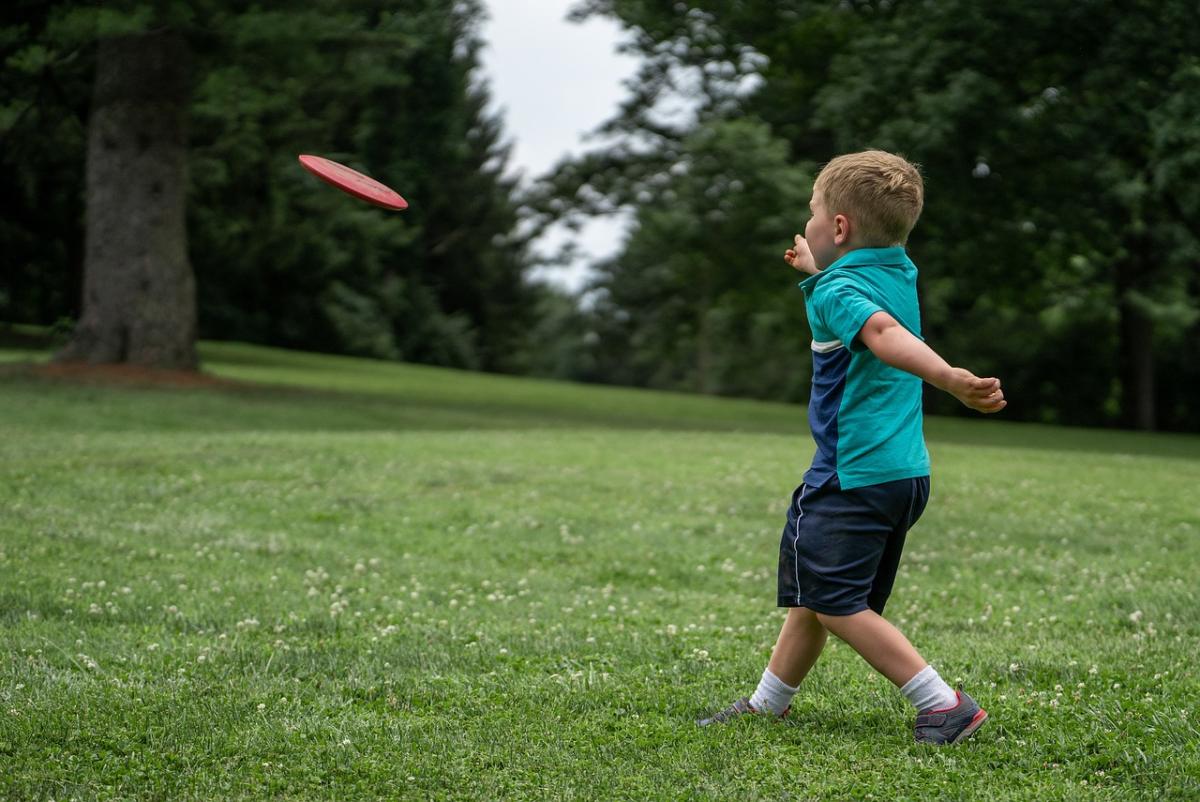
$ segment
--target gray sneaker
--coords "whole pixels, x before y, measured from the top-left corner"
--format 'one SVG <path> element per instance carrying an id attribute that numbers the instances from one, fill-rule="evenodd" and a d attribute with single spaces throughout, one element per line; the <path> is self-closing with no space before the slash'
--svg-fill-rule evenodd
<path id="1" fill-rule="evenodd" d="M 707 718 L 701 719 L 696 722 L 701 727 L 725 722 L 743 715 L 765 715 L 760 711 L 755 709 L 750 705 L 748 696 L 737 700 L 724 709 Z M 781 719 L 787 716 L 790 711 L 790 707 L 776 718 Z"/>
<path id="2" fill-rule="evenodd" d="M 957 703 L 953 707 L 923 711 L 917 716 L 914 730 L 915 740 L 919 743 L 925 743 L 941 745 L 958 743 L 970 736 L 984 723 L 988 715 L 971 697 L 960 689 L 956 691 Z"/>

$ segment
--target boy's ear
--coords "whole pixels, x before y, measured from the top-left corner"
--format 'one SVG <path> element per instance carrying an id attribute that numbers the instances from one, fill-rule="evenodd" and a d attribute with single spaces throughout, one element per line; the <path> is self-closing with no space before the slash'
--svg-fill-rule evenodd
<path id="1" fill-rule="evenodd" d="M 833 240 L 835 245 L 845 245 L 850 241 L 851 221 L 843 214 L 838 214 L 833 218 L 834 225 Z"/>

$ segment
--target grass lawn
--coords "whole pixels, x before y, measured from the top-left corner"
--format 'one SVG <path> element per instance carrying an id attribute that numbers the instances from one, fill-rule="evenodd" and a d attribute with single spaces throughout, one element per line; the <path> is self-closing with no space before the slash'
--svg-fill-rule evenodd
<path id="1" fill-rule="evenodd" d="M 203 346 L 206 369 L 230 383 L 187 389 L 59 381 L 0 366 L 0 798 L 871 799 L 1198 799 L 1200 791 L 1200 438 L 1086 431 L 988 421 L 929 420 L 934 498 L 911 538 L 888 613 L 949 680 L 961 681 L 992 714 L 972 741 L 941 751 L 911 743 L 911 712 L 901 696 L 845 646 L 832 641 L 782 724 L 757 718 L 700 731 L 693 719 L 753 689 L 778 630 L 774 570 L 785 505 L 813 450 L 799 407 L 514 379 L 215 343 Z M 30 347 L 0 353 L 0 362 L 44 357 Z"/>

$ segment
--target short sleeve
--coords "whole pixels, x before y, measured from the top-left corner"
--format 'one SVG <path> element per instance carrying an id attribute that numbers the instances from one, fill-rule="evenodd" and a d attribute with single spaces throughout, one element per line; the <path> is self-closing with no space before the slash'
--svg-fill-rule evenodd
<path id="1" fill-rule="evenodd" d="M 885 311 L 850 280 L 839 278 L 819 283 L 812 296 L 813 307 L 823 326 L 848 348 L 857 351 L 866 347 L 859 343 L 855 343 L 855 339 L 868 318 L 877 312 Z"/>

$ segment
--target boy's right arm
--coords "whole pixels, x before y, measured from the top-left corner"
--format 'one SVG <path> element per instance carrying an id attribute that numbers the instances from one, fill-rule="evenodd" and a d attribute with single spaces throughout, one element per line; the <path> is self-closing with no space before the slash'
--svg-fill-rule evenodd
<path id="1" fill-rule="evenodd" d="M 970 408 L 983 413 L 996 413 L 1007 405 L 998 378 L 979 378 L 965 369 L 952 367 L 933 350 L 901 325 L 887 312 L 880 311 L 870 315 L 857 336 L 882 362 L 915 375 L 936 387 L 953 395 Z"/>

